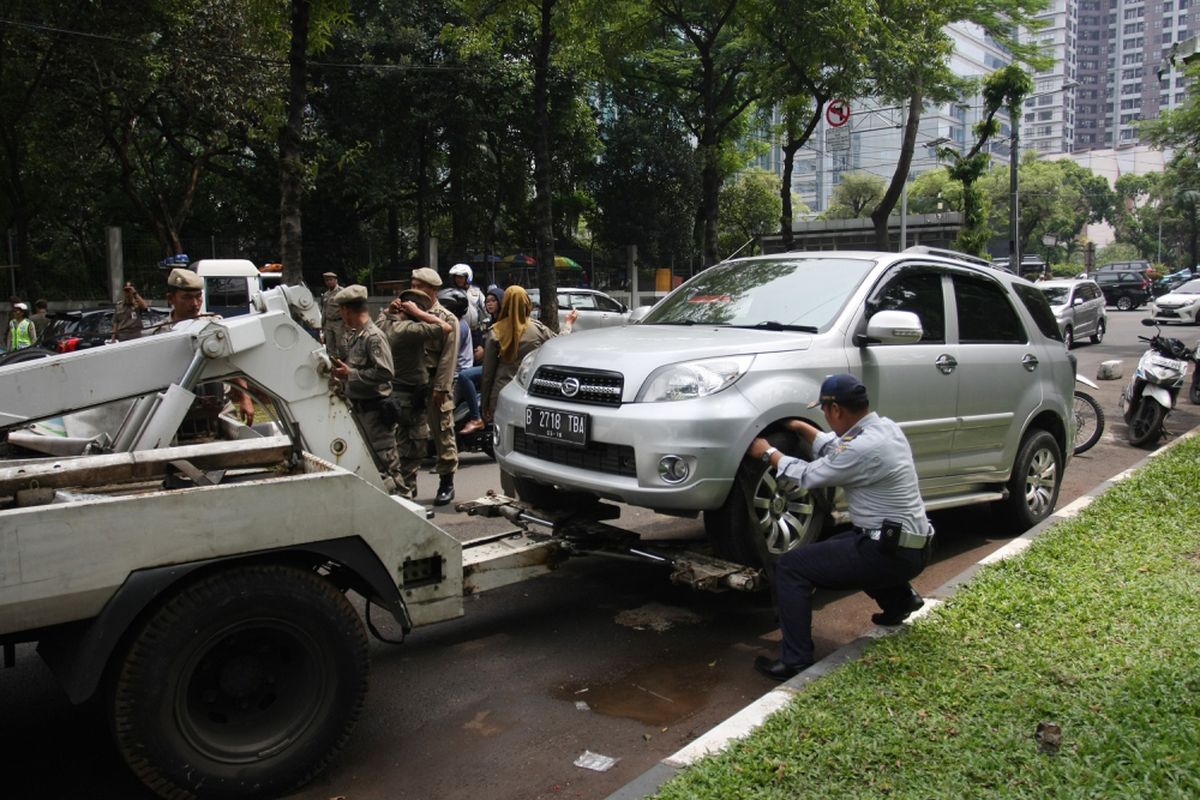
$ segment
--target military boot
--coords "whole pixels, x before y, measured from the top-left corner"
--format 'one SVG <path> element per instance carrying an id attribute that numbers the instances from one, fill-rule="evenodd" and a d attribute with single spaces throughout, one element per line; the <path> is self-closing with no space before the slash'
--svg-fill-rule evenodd
<path id="1" fill-rule="evenodd" d="M 435 507 L 448 504 L 454 499 L 455 493 L 453 484 L 454 478 L 453 474 L 441 475 L 439 485 L 434 502 Z"/>

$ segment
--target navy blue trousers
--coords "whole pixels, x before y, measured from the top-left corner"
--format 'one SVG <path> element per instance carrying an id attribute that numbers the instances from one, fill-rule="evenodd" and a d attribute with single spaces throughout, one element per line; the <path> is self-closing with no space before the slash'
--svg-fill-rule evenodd
<path id="1" fill-rule="evenodd" d="M 812 620 L 812 597 L 815 587 L 838 590 L 861 589 L 876 601 L 884 611 L 906 606 L 912 591 L 909 581 L 918 575 L 929 561 L 930 547 L 920 550 L 899 547 L 892 555 L 882 553 L 878 542 L 855 530 L 848 530 L 822 541 L 802 546 L 783 555 L 776 566 L 776 586 L 779 618 L 783 639 L 781 661 L 790 666 L 804 666 L 814 662 L 814 647 L 811 634 Z"/>

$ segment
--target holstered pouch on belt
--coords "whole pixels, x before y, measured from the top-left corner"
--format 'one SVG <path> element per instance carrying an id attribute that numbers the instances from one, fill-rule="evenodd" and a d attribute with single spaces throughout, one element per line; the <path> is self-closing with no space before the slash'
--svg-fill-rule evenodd
<path id="1" fill-rule="evenodd" d="M 883 520 L 881 525 L 878 543 L 881 552 L 886 555 L 894 555 L 898 549 L 900 536 L 903 528 L 901 523 L 888 520 Z"/>

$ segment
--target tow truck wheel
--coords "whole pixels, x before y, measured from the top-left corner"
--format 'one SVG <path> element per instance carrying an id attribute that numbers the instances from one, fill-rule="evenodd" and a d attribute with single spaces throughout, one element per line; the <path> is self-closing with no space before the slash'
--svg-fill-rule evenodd
<path id="1" fill-rule="evenodd" d="M 108 694 L 110 718 L 117 746 L 132 771 L 159 796 L 220 798 L 275 797 L 290 793 L 320 772 L 347 740 L 365 697 L 368 670 L 367 639 L 357 612 L 337 588 L 307 569 L 278 565 L 252 565 L 221 571 L 175 592 L 146 619 L 112 667 Z"/>
<path id="2" fill-rule="evenodd" d="M 828 520 L 828 503 L 816 493 L 800 489 L 792 492 L 785 492 L 779 487 L 774 469 L 770 469 L 762 462 L 744 456 L 728 498 L 720 508 L 704 514 L 706 532 L 720 557 L 753 566 L 770 567 L 786 552 L 818 539 Z M 776 432 L 766 437 L 771 444 L 787 454 L 810 459 L 807 445 L 801 446 L 797 437 L 787 432 Z"/>

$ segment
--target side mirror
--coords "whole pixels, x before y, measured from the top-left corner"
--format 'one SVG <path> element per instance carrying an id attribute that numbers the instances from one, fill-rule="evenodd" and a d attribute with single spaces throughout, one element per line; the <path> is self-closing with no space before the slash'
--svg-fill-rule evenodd
<path id="1" fill-rule="evenodd" d="M 1085 302 L 1085 298 L 1079 296 L 1073 297 L 1072 305 L 1074 306 L 1081 305 Z"/>
<path id="2" fill-rule="evenodd" d="M 1145 317 L 1141 320 L 1141 324 L 1146 327 L 1157 327 L 1158 323 L 1152 318 Z"/>
<path id="3" fill-rule="evenodd" d="M 890 344 L 908 344 L 918 342 L 924 334 L 920 319 L 917 314 L 907 311 L 890 310 L 879 312 L 872 316 L 868 322 L 865 338 L 866 342 L 855 342 L 860 345 L 869 343 Z"/>

